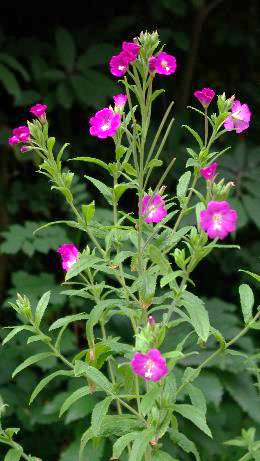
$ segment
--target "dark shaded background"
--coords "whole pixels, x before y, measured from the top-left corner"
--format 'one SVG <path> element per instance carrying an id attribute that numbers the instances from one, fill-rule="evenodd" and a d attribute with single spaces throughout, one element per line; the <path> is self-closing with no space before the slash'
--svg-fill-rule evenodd
<path id="1" fill-rule="evenodd" d="M 219 177 L 234 181 L 236 185 L 232 200 L 240 215 L 239 228 L 236 239 L 241 246 L 241 252 L 224 253 L 217 250 L 195 273 L 196 288 L 202 295 L 232 303 L 238 303 L 237 288 L 241 281 L 249 282 L 245 275 L 237 272 L 240 267 L 256 272 L 260 272 L 259 257 L 260 250 L 259 239 L 260 217 L 259 197 L 260 149 L 259 131 L 260 125 L 260 66 L 259 61 L 260 5 L 258 0 L 241 1 L 158 0 L 125 2 L 117 1 L 103 3 L 88 1 L 80 6 L 76 4 L 23 4 L 16 8 L 5 3 L 0 5 L 0 150 L 1 181 L 0 186 L 0 224 L 3 237 L 0 259 L 0 294 L 3 306 L 1 324 L 6 325 L 14 320 L 6 308 L 8 300 L 13 299 L 16 291 L 26 291 L 36 299 L 50 287 L 55 294 L 53 301 L 53 316 L 64 310 L 82 308 L 81 303 L 64 308 L 64 298 L 59 295 L 59 283 L 64 278 L 54 250 L 66 239 L 72 239 L 70 232 L 60 229 L 43 236 L 40 242 L 32 237 L 32 229 L 49 220 L 62 219 L 70 216 L 59 196 L 49 192 L 47 181 L 36 173 L 36 159 L 29 154 L 21 155 L 18 150 L 9 148 L 6 142 L 12 128 L 25 122 L 28 116 L 27 108 L 36 101 L 48 102 L 52 134 L 57 135 L 59 142 L 72 142 L 67 158 L 76 153 L 99 156 L 110 162 L 112 143 L 98 141 L 88 136 L 88 118 L 96 109 L 111 103 L 111 96 L 122 89 L 108 72 L 107 59 L 119 49 L 122 40 L 131 39 L 141 31 L 158 29 L 162 43 L 167 43 L 166 50 L 177 57 L 178 69 L 174 77 L 157 79 L 158 88 L 166 87 L 167 91 L 155 108 L 154 125 L 158 122 L 170 99 L 174 99 L 176 121 L 163 155 L 166 161 L 173 154 L 177 156 L 176 166 L 167 183 L 169 194 L 174 193 L 177 178 L 186 162 L 185 148 L 193 142 L 180 126 L 189 119 L 197 129 L 202 128 L 200 120 L 185 109 L 188 104 L 196 104 L 192 96 L 194 90 L 209 85 L 219 93 L 226 92 L 227 96 L 234 94 L 243 102 L 248 103 L 253 113 L 253 119 L 249 130 L 242 135 L 231 134 L 220 142 L 220 147 L 232 146 L 231 150 L 221 162 Z M 15 350 L 7 347 L 0 358 L 1 367 L 9 366 L 0 380 L 0 394 L 10 405 L 8 416 L 13 425 L 23 426 L 25 444 L 45 459 L 52 460 L 71 443 L 84 425 L 79 416 L 74 425 L 54 427 L 55 413 L 42 413 L 37 407 L 28 414 L 26 397 L 39 373 L 37 367 L 33 373 L 28 371 L 24 383 L 10 383 L 10 374 L 17 361 L 28 354 L 18 342 Z M 99 217 L 103 220 L 109 219 L 105 203 L 79 181 L 85 171 L 77 165 L 72 165 L 77 174 L 74 187 L 79 205 L 97 198 Z M 75 57 L 72 67 L 66 64 L 67 42 L 60 48 L 58 37 L 65 28 L 75 46 Z M 211 449 L 198 438 L 209 459 L 224 460 L 231 459 L 229 453 Z M 245 418 L 245 403 L 237 414 L 238 428 L 245 423 L 253 425 L 260 424 L 250 414 Z M 39 433 L 48 440 L 52 432 L 56 446 L 49 446 L 47 456 L 38 446 Z M 225 394 L 223 412 L 228 415 L 237 408 L 229 395 Z M 68 351 L 76 347 L 75 338 L 80 342 L 81 331 L 72 331 L 68 343 Z M 122 201 L 122 207 L 133 210 L 136 198 L 131 194 Z M 106 180 L 101 171 L 88 166 L 90 174 Z M 52 400 L 54 393 L 64 389 L 53 387 L 50 396 L 45 396 L 42 405 Z M 225 425 L 218 421 L 219 439 L 226 433 Z M 82 245 L 86 243 L 73 233 L 73 239 Z M 58 458 L 62 461 L 75 460 L 73 456 Z M 6 56 L 16 59 L 16 66 Z M 258 286 L 252 282 L 258 296 Z"/>

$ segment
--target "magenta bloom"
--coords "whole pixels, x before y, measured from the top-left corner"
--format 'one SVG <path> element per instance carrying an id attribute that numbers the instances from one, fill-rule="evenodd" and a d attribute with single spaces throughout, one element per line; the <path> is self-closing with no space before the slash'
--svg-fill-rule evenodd
<path id="1" fill-rule="evenodd" d="M 116 107 L 119 108 L 124 108 L 125 105 L 127 101 L 127 95 L 121 93 L 114 96 L 113 95 L 113 100 Z"/>
<path id="2" fill-rule="evenodd" d="M 28 126 L 24 125 L 21 126 L 13 129 L 11 138 L 9 136 L 8 142 L 10 145 L 17 144 L 21 142 L 26 142 L 29 140 L 30 136 L 30 132 Z"/>
<path id="3" fill-rule="evenodd" d="M 159 194 L 155 194 L 154 196 L 146 195 L 143 197 L 142 202 L 142 214 L 146 223 L 153 223 L 151 222 L 157 223 L 164 219 L 167 214 L 167 210 L 165 207 L 165 203 L 163 199 Z"/>
<path id="4" fill-rule="evenodd" d="M 215 162 L 213 163 L 207 167 L 200 169 L 200 175 L 205 178 L 205 179 L 210 181 L 213 180 L 216 174 L 216 171 L 218 166 L 218 162 Z"/>
<path id="5" fill-rule="evenodd" d="M 65 243 L 58 248 L 57 251 L 61 256 L 62 262 L 62 268 L 66 271 L 68 271 L 73 265 L 75 263 L 78 261 L 78 252 L 79 254 L 77 247 L 72 243 Z"/>
<path id="6" fill-rule="evenodd" d="M 175 73 L 177 67 L 176 58 L 173 56 L 165 52 L 160 52 L 156 57 L 152 56 L 149 60 L 150 71 L 152 72 L 156 72 L 159 74 L 167 75 L 167 76 L 172 74 Z"/>
<path id="7" fill-rule="evenodd" d="M 96 136 L 99 138 L 104 139 L 111 136 L 111 137 L 115 134 L 117 130 L 120 125 L 120 118 L 121 118 L 120 114 L 116 113 L 110 108 L 105 108 L 95 113 L 94 117 L 91 117 L 89 121 L 90 125 L 89 131 L 92 136 Z"/>
<path id="8" fill-rule="evenodd" d="M 138 56 L 140 48 L 140 45 L 133 42 L 129 42 L 125 41 L 124 43 L 123 41 L 122 48 L 123 52 L 127 53 L 127 54 L 129 57 L 129 62 L 131 62 L 135 61 Z"/>
<path id="9" fill-rule="evenodd" d="M 215 92 L 213 89 L 209 88 L 204 88 L 201 90 L 197 90 L 194 92 L 194 96 L 197 98 L 204 108 L 204 109 L 208 108 L 208 107 L 214 98 L 215 96 Z"/>
<path id="10" fill-rule="evenodd" d="M 35 116 L 39 118 L 44 117 L 46 115 L 46 111 L 48 107 L 46 104 L 38 103 L 37 103 L 29 109 L 30 113 L 31 113 Z"/>
<path id="11" fill-rule="evenodd" d="M 166 365 L 166 360 L 162 356 L 158 349 L 150 349 L 147 354 L 137 353 L 134 354 L 134 357 L 131 362 L 130 361 L 133 372 L 143 378 L 147 381 L 154 381 L 154 382 L 158 381 L 168 373 L 168 369 Z"/>
<path id="12" fill-rule="evenodd" d="M 128 69 L 130 62 L 130 58 L 128 54 L 123 51 L 111 57 L 109 62 L 110 70 L 111 74 L 118 77 L 121 77 L 125 75 Z"/>
<path id="13" fill-rule="evenodd" d="M 218 202 L 216 201 L 210 201 L 206 210 L 202 210 L 200 213 L 200 225 L 201 229 L 207 233 L 210 238 L 219 238 L 222 240 L 230 233 L 236 230 L 236 225 L 238 216 L 236 211 L 230 208 L 229 202 L 225 201 Z"/>
<path id="14" fill-rule="evenodd" d="M 247 129 L 248 129 L 252 115 L 248 105 L 246 104 L 241 104 L 239 100 L 235 100 L 233 103 L 231 110 L 231 114 L 225 119 L 224 126 L 227 131 L 230 131 L 235 130 L 237 134 L 241 133 Z"/>

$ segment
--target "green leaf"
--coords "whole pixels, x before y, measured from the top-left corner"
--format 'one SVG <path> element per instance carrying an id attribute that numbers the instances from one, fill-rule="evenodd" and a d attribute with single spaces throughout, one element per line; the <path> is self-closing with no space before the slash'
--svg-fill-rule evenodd
<path id="1" fill-rule="evenodd" d="M 196 461 L 201 461 L 201 459 L 198 451 L 194 443 L 190 440 L 183 434 L 179 432 L 175 429 L 170 429 L 170 436 L 172 440 L 175 444 L 178 444 L 183 451 L 187 453 L 192 453 L 195 457 Z"/>
<path id="2" fill-rule="evenodd" d="M 252 319 L 252 314 L 254 303 L 254 295 L 252 290 L 249 285 L 245 284 L 243 284 L 239 286 L 240 301 L 244 319 L 245 324 L 247 325 Z"/>
<path id="3" fill-rule="evenodd" d="M 201 299 L 189 292 L 185 291 L 182 296 L 182 302 L 188 313 L 190 317 L 192 326 L 193 326 L 198 336 L 205 342 L 207 341 L 209 335 L 209 331 L 210 327 L 208 313 L 204 307 L 204 303 Z"/>
<path id="4" fill-rule="evenodd" d="M 160 395 L 160 388 L 157 386 L 155 387 L 145 394 L 141 401 L 141 409 L 143 416 L 146 416 L 151 410 L 155 403 L 155 402 Z"/>
<path id="5" fill-rule="evenodd" d="M 190 171 L 186 171 L 180 178 L 177 185 L 177 189 L 176 191 L 178 199 L 182 202 L 186 195 L 190 181 L 191 177 L 191 173 Z"/>
<path id="6" fill-rule="evenodd" d="M 5 88 L 6 91 L 16 99 L 14 100 L 19 100 L 21 94 L 21 90 L 17 80 L 14 74 L 7 67 L 0 63 L 0 80 Z"/>
<path id="7" fill-rule="evenodd" d="M 183 275 L 183 271 L 179 270 L 172 272 L 162 277 L 160 283 L 161 288 L 162 288 L 168 284 L 173 281 L 178 277 L 184 276 Z"/>
<path id="8" fill-rule="evenodd" d="M 153 438 L 154 434 L 154 429 L 148 429 L 141 432 L 134 442 L 132 448 L 129 458 L 129 461 L 141 461 L 148 445 L 150 440 Z"/>
<path id="9" fill-rule="evenodd" d="M 186 125 L 181 125 L 189 131 L 198 143 L 200 147 L 201 150 L 203 147 L 203 142 L 201 138 L 197 132 L 188 126 Z"/>
<path id="10" fill-rule="evenodd" d="M 187 391 L 191 400 L 192 404 L 193 405 L 198 408 L 205 414 L 207 409 L 206 402 L 205 398 L 201 390 L 197 387 L 192 384 L 188 384 L 186 388 Z"/>
<path id="11" fill-rule="evenodd" d="M 152 244 L 150 244 L 149 247 L 149 255 L 152 261 L 153 262 L 158 265 L 160 269 L 162 274 L 164 275 L 168 274 L 171 270 L 171 266 L 167 258 L 163 255 L 161 250 L 156 246 Z"/>
<path id="12" fill-rule="evenodd" d="M 115 184 L 114 191 L 115 200 L 118 201 L 121 197 L 128 189 L 133 189 L 137 186 L 131 183 L 121 183 L 116 185 Z"/>
<path id="13" fill-rule="evenodd" d="M 114 259 L 113 264 L 118 265 L 120 264 L 128 258 L 133 256 L 134 254 L 133 252 L 129 251 L 122 251 L 118 253 L 117 254 Z"/>
<path id="14" fill-rule="evenodd" d="M 162 166 L 163 165 L 163 161 L 159 159 L 153 159 L 148 163 L 147 168 L 153 169 L 153 168 Z"/>
<path id="15" fill-rule="evenodd" d="M 106 415 L 110 405 L 113 399 L 113 397 L 109 396 L 103 400 L 95 405 L 95 406 L 92 413 L 91 422 L 91 427 L 93 432 L 95 436 L 98 436 L 100 432 L 103 420 L 105 415 Z"/>
<path id="16" fill-rule="evenodd" d="M 4 459 L 4 461 L 19 461 L 24 450 L 20 449 L 13 448 L 9 450 Z"/>
<path id="17" fill-rule="evenodd" d="M 76 157 L 69 160 L 76 161 L 82 161 L 84 162 L 96 164 L 102 167 L 107 170 L 108 170 L 108 168 L 107 164 L 103 161 L 99 159 L 92 157 Z"/>
<path id="18" fill-rule="evenodd" d="M 84 320 L 88 319 L 89 315 L 90 314 L 84 313 L 80 313 L 78 314 L 74 314 L 59 318 L 49 327 L 49 331 L 51 331 L 69 324 L 70 323 L 76 321 Z"/>
<path id="19" fill-rule="evenodd" d="M 85 175 L 83 176 L 90 181 L 99 191 L 105 198 L 111 206 L 112 202 L 112 192 L 111 188 L 107 187 L 104 183 L 92 177 Z"/>
<path id="20" fill-rule="evenodd" d="M 259 396 L 253 384 L 253 380 L 249 375 L 244 372 L 242 372 L 235 374 L 223 375 L 224 383 L 226 388 L 230 395 L 246 413 L 248 413 L 251 418 L 258 423 L 260 423 L 260 403 Z"/>
<path id="21" fill-rule="evenodd" d="M 75 363 L 74 372 L 75 376 L 85 375 L 103 390 L 107 392 L 107 393 L 111 395 L 115 395 L 113 390 L 113 386 L 112 384 L 100 371 L 84 362 L 76 359 Z"/>
<path id="22" fill-rule="evenodd" d="M 34 390 L 32 394 L 30 399 L 29 404 L 31 404 L 37 396 L 49 383 L 50 382 L 57 377 L 62 376 L 70 376 L 70 377 L 74 376 L 74 372 L 73 371 L 63 370 L 59 370 L 47 376 L 40 381 Z"/>
<path id="23" fill-rule="evenodd" d="M 131 432 L 122 436 L 114 443 L 113 448 L 113 458 L 119 458 L 129 443 L 135 440 L 140 434 L 140 432 Z"/>
<path id="24" fill-rule="evenodd" d="M 15 369 L 12 375 L 12 379 L 16 375 L 21 371 L 26 368 L 36 363 L 54 355 L 56 355 L 52 352 L 41 352 L 43 353 L 36 354 L 28 358 L 17 367 Z"/>
<path id="25" fill-rule="evenodd" d="M 0 53 L 0 61 L 1 61 L 9 66 L 9 67 L 18 72 L 23 76 L 24 80 L 29 81 L 30 79 L 30 77 L 28 73 L 24 67 L 12 56 L 8 54 L 2 53 Z"/>
<path id="26" fill-rule="evenodd" d="M 123 165 L 124 169 L 126 172 L 128 174 L 136 177 L 137 175 L 136 169 L 130 164 L 126 162 L 124 162 Z"/>
<path id="27" fill-rule="evenodd" d="M 62 405 L 60 410 L 59 417 L 61 417 L 75 402 L 89 394 L 91 391 L 89 387 L 87 386 L 83 386 L 75 391 L 66 399 Z"/>
<path id="28" fill-rule="evenodd" d="M 251 219 L 260 230 L 260 215 L 259 198 L 248 196 L 250 195 L 243 195 L 242 200 L 248 214 Z"/>
<path id="29" fill-rule="evenodd" d="M 125 147 L 121 145 L 119 146 L 117 146 L 116 149 L 115 154 L 116 152 L 116 160 L 118 160 L 118 162 L 127 150 L 128 150 L 127 147 Z"/>
<path id="30" fill-rule="evenodd" d="M 152 456 L 152 461 L 180 461 L 176 458 L 171 458 L 173 457 L 166 452 L 159 450 Z"/>
<path id="31" fill-rule="evenodd" d="M 37 327 L 39 327 L 43 316 L 48 305 L 50 297 L 51 292 L 49 291 L 47 291 L 41 298 L 38 303 L 35 312 L 35 323 Z"/>
<path id="32" fill-rule="evenodd" d="M 259 282 L 260 282 L 260 275 L 252 272 L 240 269 L 239 271 L 243 272 L 249 275 L 253 278 Z"/>
<path id="33" fill-rule="evenodd" d="M 193 422 L 199 429 L 210 437 L 212 437 L 212 435 L 206 421 L 205 414 L 198 408 L 192 405 L 184 404 L 175 404 L 173 410 L 174 408 L 174 411 L 180 414 L 185 418 Z"/>
<path id="34" fill-rule="evenodd" d="M 92 345 L 94 341 L 94 336 L 93 329 L 95 325 L 99 322 L 104 310 L 109 307 L 111 308 L 120 305 L 120 303 L 118 299 L 111 299 L 103 301 L 102 301 L 97 304 L 96 305 L 91 311 L 89 315 L 89 319 L 86 326 L 86 335 L 89 343 Z"/>
<path id="35" fill-rule="evenodd" d="M 95 211 L 95 201 L 92 201 L 91 203 L 87 205 L 83 204 L 82 207 L 82 212 L 85 219 L 86 224 L 88 225 L 91 221 L 94 215 Z"/>
<path id="36" fill-rule="evenodd" d="M 2 343 L 2 345 L 6 344 L 8 342 L 16 335 L 20 332 L 24 330 L 33 332 L 34 330 L 35 329 L 31 326 L 27 325 L 21 325 L 13 327 L 12 331 L 9 333 L 7 335 L 4 339 Z"/>
<path id="37" fill-rule="evenodd" d="M 59 27 L 56 32 L 56 43 L 58 56 L 60 63 L 67 71 L 71 72 L 73 69 L 75 61 L 76 55 L 76 50 L 75 43 L 73 37 L 68 31 L 63 28 Z"/>
<path id="38" fill-rule="evenodd" d="M 92 267 L 97 263 L 101 261 L 102 260 L 98 257 L 94 255 L 82 255 L 76 263 L 74 263 L 70 270 L 66 273 L 65 280 L 67 281 L 76 276 L 85 270 Z"/>

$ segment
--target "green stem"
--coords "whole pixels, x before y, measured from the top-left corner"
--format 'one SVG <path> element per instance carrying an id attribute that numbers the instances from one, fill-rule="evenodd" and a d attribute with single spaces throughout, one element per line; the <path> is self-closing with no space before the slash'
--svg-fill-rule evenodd
<path id="1" fill-rule="evenodd" d="M 207 108 L 205 108 L 205 114 L 204 123 L 205 139 L 204 144 L 206 149 L 208 138 L 208 123 Z"/>

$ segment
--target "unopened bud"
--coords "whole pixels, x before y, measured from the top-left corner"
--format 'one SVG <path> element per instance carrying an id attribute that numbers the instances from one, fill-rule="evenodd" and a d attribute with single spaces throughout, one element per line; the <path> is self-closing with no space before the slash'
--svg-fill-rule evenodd
<path id="1" fill-rule="evenodd" d="M 92 361 L 94 361 L 95 357 L 94 355 L 94 351 L 92 350 L 90 350 L 89 353 L 89 359 Z"/>
<path id="2" fill-rule="evenodd" d="M 148 317 L 147 322 L 148 326 L 153 326 L 156 322 L 155 323 L 155 318 L 151 315 L 149 316 Z"/>

